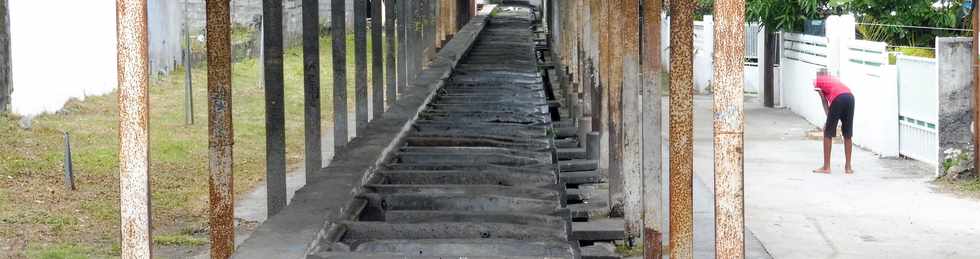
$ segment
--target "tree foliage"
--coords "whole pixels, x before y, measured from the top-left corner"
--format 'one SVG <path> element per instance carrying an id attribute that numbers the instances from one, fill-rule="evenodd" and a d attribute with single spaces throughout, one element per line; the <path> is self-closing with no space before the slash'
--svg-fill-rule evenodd
<path id="1" fill-rule="evenodd" d="M 859 30 L 864 38 L 887 41 L 893 45 L 930 46 L 936 37 L 955 36 L 964 36 L 965 32 L 948 30 L 904 28 L 900 26 L 915 26 L 945 28 L 969 28 L 970 21 L 961 8 L 964 0 L 747 0 L 747 20 L 759 22 L 772 29 L 799 33 L 807 20 L 822 19 L 832 14 L 854 14 L 860 23 L 869 24 L 885 24 L 898 26 L 862 25 Z M 872 26 L 877 26 L 882 28 L 868 28 Z"/>

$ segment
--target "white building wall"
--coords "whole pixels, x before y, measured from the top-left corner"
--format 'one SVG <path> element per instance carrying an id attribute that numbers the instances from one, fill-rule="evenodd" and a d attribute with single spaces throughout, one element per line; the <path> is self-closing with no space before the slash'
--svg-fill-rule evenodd
<path id="1" fill-rule="evenodd" d="M 116 47 L 116 15 L 115 0 L 56 0 L 48 1 L 26 0 L 10 0 L 12 70 L 14 91 L 12 97 L 13 112 L 20 115 L 31 116 L 59 110 L 71 98 L 83 98 L 90 95 L 101 95 L 111 92 L 117 86 Z"/>

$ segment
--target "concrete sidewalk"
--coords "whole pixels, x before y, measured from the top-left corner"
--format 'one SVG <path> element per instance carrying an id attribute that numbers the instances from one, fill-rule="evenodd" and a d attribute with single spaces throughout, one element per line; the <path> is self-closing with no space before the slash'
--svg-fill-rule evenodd
<path id="1" fill-rule="evenodd" d="M 821 164 L 821 142 L 807 138 L 806 133 L 816 128 L 788 110 L 763 108 L 754 100 L 746 100 L 745 179 L 745 203 L 748 229 L 774 258 L 980 258 L 980 214 L 980 202 L 936 191 L 931 183 L 933 171 L 931 166 L 909 160 L 887 158 L 882 160 L 866 150 L 855 148 L 853 156 L 856 175 L 843 175 L 843 145 L 834 145 L 833 175 L 826 175 L 810 173 Z M 705 213 L 698 208 L 711 207 L 713 189 L 711 97 L 698 95 L 695 102 L 695 198 L 696 216 Z M 701 251 L 706 239 L 713 240 L 713 232 L 696 231 L 697 248 Z M 696 228 L 704 229 L 709 226 L 696 222 Z M 702 191 L 698 191 L 698 184 L 704 184 Z M 700 252 L 695 258 L 709 255 Z"/>

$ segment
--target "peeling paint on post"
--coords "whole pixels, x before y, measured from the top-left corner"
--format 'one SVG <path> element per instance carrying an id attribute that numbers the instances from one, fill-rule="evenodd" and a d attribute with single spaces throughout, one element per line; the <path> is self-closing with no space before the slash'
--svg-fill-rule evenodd
<path id="1" fill-rule="evenodd" d="M 150 258 L 152 254 L 149 172 L 149 68 L 149 42 L 147 30 L 147 0 L 117 0 L 117 44 L 119 131 L 119 150 L 121 257 L 126 258 Z"/>
<path id="2" fill-rule="evenodd" d="M 366 21 L 367 3 L 368 0 L 354 0 L 354 25 L 355 69 L 355 117 L 356 121 L 355 128 L 355 136 L 363 135 L 368 122 L 368 114 L 369 110 L 368 93 L 367 42 L 367 25 Z"/>
<path id="3" fill-rule="evenodd" d="M 671 20 L 670 33 L 670 117 L 669 198 L 669 245 L 670 259 L 686 259 L 693 258 L 693 102 L 693 15 L 696 1 L 670 1 Z"/>
<path id="4" fill-rule="evenodd" d="M 263 30 L 264 68 L 266 127 L 266 153 L 267 211 L 269 218 L 283 209 L 287 203 L 285 141 L 284 85 L 283 62 L 283 9 L 282 0 L 263 0 Z"/>
<path id="5" fill-rule="evenodd" d="M 714 51 L 715 64 L 713 89 L 714 105 L 714 132 L 715 208 L 715 238 L 716 258 L 744 258 L 744 247 L 743 150 L 744 140 L 743 93 L 745 27 L 745 0 L 717 0 L 715 4 L 716 15 L 714 31 L 715 38 Z"/>
<path id="6" fill-rule="evenodd" d="M 331 26 L 332 48 L 333 90 L 333 111 L 334 133 L 334 147 L 335 153 L 348 143 L 348 115 L 347 78 L 347 56 L 346 33 L 346 6 L 345 1 L 331 1 Z"/>
<path id="7" fill-rule="evenodd" d="M 641 144 L 641 134 L 640 125 L 641 121 L 639 96 L 642 83 L 640 67 L 640 33 L 639 0 L 624 0 L 621 11 L 622 28 L 619 32 L 622 38 L 623 64 L 623 94 L 622 98 L 623 142 L 623 172 L 625 229 L 628 238 L 640 238 L 642 231 L 642 194 L 641 157 L 642 153 Z"/>
<path id="8" fill-rule="evenodd" d="M 659 259 L 663 257 L 662 241 L 663 237 L 663 228 L 662 224 L 664 216 L 663 210 L 662 169 L 662 127 L 661 58 L 661 20 L 662 0 L 644 0 L 643 6 L 642 41 L 641 51 L 643 84 L 642 89 L 642 122 L 643 136 L 642 159 L 643 197 L 644 257 L 649 259 L 654 258 Z"/>
<path id="9" fill-rule="evenodd" d="M 211 254 L 212 258 L 230 258 L 234 249 L 234 238 L 233 157 L 234 134 L 232 121 L 232 103 L 231 42 L 230 37 L 231 21 L 229 0 L 208 0 L 206 4 L 207 22 L 206 28 L 207 38 L 209 121 L 209 165 L 210 221 Z"/>
<path id="10" fill-rule="evenodd" d="M 396 12 L 394 0 L 384 0 L 385 10 L 385 25 L 384 23 L 386 49 L 385 74 L 386 103 L 389 108 L 394 105 L 394 104 L 397 99 L 397 82 L 396 78 L 397 74 L 396 56 L 397 48 L 395 27 L 396 19 Z"/>
<path id="11" fill-rule="evenodd" d="M 385 83 L 384 72 L 384 54 L 383 45 L 382 8 L 381 0 L 371 0 L 371 28 L 372 64 L 371 76 L 372 88 L 372 121 L 380 118 L 385 109 L 385 94 L 384 87 Z"/>

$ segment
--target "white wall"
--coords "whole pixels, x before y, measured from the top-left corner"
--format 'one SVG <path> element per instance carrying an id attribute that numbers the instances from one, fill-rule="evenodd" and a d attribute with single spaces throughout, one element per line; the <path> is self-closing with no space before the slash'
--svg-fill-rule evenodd
<path id="1" fill-rule="evenodd" d="M 89 95 L 102 95 L 110 92 L 117 86 L 116 65 L 116 17 L 115 0 L 54 0 L 48 1 L 26 0 L 10 0 L 12 69 L 14 90 L 12 98 L 13 113 L 29 116 L 58 111 L 71 97 L 83 98 Z"/>

